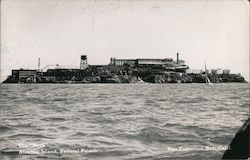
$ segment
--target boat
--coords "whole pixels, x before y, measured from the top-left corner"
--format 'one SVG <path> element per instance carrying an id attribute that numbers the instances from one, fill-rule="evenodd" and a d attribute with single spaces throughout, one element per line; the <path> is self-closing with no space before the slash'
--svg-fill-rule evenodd
<path id="1" fill-rule="evenodd" d="M 213 85 L 213 84 L 210 80 L 208 76 L 208 74 L 206 64 L 205 65 L 205 80 L 207 85 Z"/>
<path id="2" fill-rule="evenodd" d="M 136 83 L 145 83 L 139 76 L 138 78 L 138 82 Z"/>

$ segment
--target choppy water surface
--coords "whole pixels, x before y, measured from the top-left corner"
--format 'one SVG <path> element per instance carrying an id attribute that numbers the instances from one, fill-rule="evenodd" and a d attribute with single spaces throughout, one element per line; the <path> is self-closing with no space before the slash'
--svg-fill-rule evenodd
<path id="1" fill-rule="evenodd" d="M 239 128 L 249 115 L 249 93 L 248 84 L 216 84 L 210 87 L 203 84 L 36 84 L 2 84 L 0 88 L 0 151 L 1 149 L 0 159 L 89 159 L 139 159 L 143 160 L 150 159 L 220 159 L 224 151 L 216 150 L 212 151 L 199 149 L 191 150 L 196 147 L 214 147 L 227 146 Z"/>

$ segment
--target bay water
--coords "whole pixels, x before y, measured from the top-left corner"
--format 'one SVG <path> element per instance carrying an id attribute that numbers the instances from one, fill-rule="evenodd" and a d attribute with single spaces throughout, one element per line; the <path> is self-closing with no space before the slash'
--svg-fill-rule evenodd
<path id="1" fill-rule="evenodd" d="M 240 127 L 249 116 L 249 85 L 245 83 L 230 83 L 226 84 L 217 84 L 210 86 L 203 84 L 0 84 L 0 159 L 6 160 L 11 159 L 21 160 L 38 159 L 90 159 L 106 159 L 110 160 L 129 159 L 137 160 L 158 159 L 220 159 L 224 151 Z"/>

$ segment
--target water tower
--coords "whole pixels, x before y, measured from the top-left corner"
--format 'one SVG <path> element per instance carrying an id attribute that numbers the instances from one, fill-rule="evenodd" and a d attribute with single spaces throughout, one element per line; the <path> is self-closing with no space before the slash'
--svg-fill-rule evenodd
<path id="1" fill-rule="evenodd" d="M 88 66 L 87 59 L 87 55 L 81 55 L 80 68 L 80 69 L 85 70 Z"/>

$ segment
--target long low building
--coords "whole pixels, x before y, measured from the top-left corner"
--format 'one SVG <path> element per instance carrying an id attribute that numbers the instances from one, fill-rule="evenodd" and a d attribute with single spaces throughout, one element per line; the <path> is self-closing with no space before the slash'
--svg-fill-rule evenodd
<path id="1" fill-rule="evenodd" d="M 168 63 L 172 63 L 174 62 L 172 58 L 158 59 L 121 59 L 111 58 L 110 65 L 118 66 L 122 66 L 126 64 L 131 65 L 163 65 Z"/>
<path id="2" fill-rule="evenodd" d="M 177 57 L 175 62 L 173 59 L 174 58 L 165 58 L 161 59 L 155 58 L 147 58 L 129 59 L 123 59 L 111 58 L 110 60 L 110 64 L 108 65 L 119 66 L 127 65 L 134 66 L 144 66 L 157 65 L 161 65 L 178 69 L 186 69 L 190 68 L 186 65 L 184 60 L 179 60 L 179 53 L 177 53 Z"/>
<path id="3" fill-rule="evenodd" d="M 110 60 L 110 64 L 108 65 L 115 66 L 122 66 L 127 65 L 135 67 L 152 66 L 161 66 L 161 68 L 165 68 L 167 70 L 171 70 L 179 72 L 186 72 L 184 71 L 190 68 L 186 65 L 184 60 L 179 60 L 179 55 L 177 52 L 177 58 L 175 62 L 173 59 L 174 58 L 166 58 L 162 59 L 152 58 L 147 58 L 129 59 L 123 59 L 111 58 Z"/>
<path id="4" fill-rule="evenodd" d="M 118 66 L 122 66 L 126 64 L 131 65 L 136 65 L 137 63 L 136 59 L 121 59 L 111 58 L 110 63 L 110 65 Z"/>

